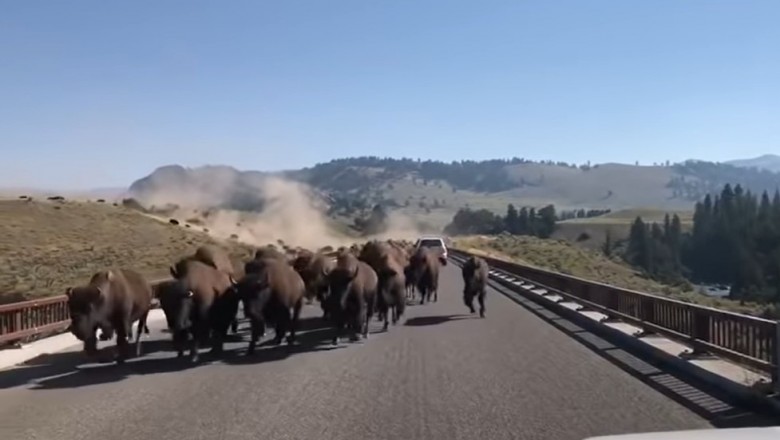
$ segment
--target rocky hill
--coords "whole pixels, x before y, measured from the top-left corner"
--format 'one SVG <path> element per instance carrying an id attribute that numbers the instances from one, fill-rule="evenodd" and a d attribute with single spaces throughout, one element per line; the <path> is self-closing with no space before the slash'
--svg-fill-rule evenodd
<path id="1" fill-rule="evenodd" d="M 559 162 L 535 162 L 517 158 L 504 160 L 445 162 L 371 157 L 337 159 L 308 168 L 280 173 L 241 171 L 225 166 L 211 166 L 189 169 L 175 165 L 162 167 L 131 185 L 129 193 L 146 204 L 187 203 L 253 211 L 262 209 L 269 195 L 263 188 L 268 179 L 281 177 L 306 184 L 308 195 L 332 217 L 350 219 L 370 211 L 376 203 L 403 213 L 438 229 L 450 220 L 454 212 L 463 207 L 484 208 L 498 212 L 504 211 L 509 202 L 519 206 L 539 206 L 551 203 L 559 209 L 607 209 L 652 208 L 668 210 L 689 210 L 696 200 L 728 183 L 739 183 L 751 191 L 773 190 L 780 186 L 780 174 L 769 171 L 701 161 L 645 166 L 612 163 L 576 165 Z"/>

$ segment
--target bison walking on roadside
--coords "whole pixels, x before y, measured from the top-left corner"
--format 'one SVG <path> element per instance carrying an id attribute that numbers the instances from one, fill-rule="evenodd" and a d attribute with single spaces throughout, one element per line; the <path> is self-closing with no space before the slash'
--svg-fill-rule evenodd
<path id="1" fill-rule="evenodd" d="M 135 343 L 135 355 L 140 357 L 141 349 L 140 335 L 142 331 L 147 330 L 146 323 L 152 300 L 152 287 L 141 274 L 129 269 L 113 269 L 95 273 L 86 286 L 71 287 L 66 290 L 67 302 L 71 319 L 70 331 L 79 339 L 84 342 L 84 350 L 90 355 L 97 353 L 97 339 L 96 332 L 99 327 L 107 336 L 115 332 L 118 352 L 116 359 L 117 363 L 123 363 L 127 357 L 128 337 L 132 337 L 132 323 L 138 321 Z"/>
<path id="2" fill-rule="evenodd" d="M 247 354 L 253 354 L 257 342 L 265 333 L 265 321 L 275 324 L 275 333 L 274 344 L 280 344 L 286 333 L 290 333 L 287 339 L 288 344 L 294 344 L 299 317 L 305 293 L 305 284 L 300 276 L 284 259 L 274 258 L 254 260 L 254 264 L 237 286 L 239 296 L 244 306 L 244 312 L 250 320 L 252 332 Z"/>
<path id="3" fill-rule="evenodd" d="M 326 309 L 334 325 L 333 345 L 337 345 L 345 327 L 349 327 L 352 332 L 351 337 L 352 341 L 360 339 L 358 335 L 362 334 L 364 338 L 368 338 L 368 323 L 373 314 L 378 284 L 377 274 L 370 265 L 357 259 L 352 253 L 344 253 L 339 255 L 335 266 L 329 275 L 330 292 L 326 299 Z"/>
<path id="4" fill-rule="evenodd" d="M 212 353 L 221 354 L 228 327 L 235 321 L 238 307 L 238 299 L 235 292 L 235 287 L 229 275 L 205 263 L 192 259 L 184 259 L 169 269 L 174 280 L 162 283 L 157 289 L 157 296 L 163 309 L 179 357 L 183 356 L 184 346 L 190 335 L 190 358 L 193 363 L 199 360 L 199 346 L 206 344 L 210 335 L 212 339 Z"/>
<path id="5" fill-rule="evenodd" d="M 469 308 L 471 313 L 475 313 L 473 302 L 474 297 L 476 296 L 480 306 L 480 317 L 485 318 L 485 300 L 488 277 L 489 277 L 489 267 L 485 260 L 477 256 L 472 256 L 465 261 L 462 267 L 462 275 L 464 283 L 464 287 L 463 298 L 465 305 Z"/>

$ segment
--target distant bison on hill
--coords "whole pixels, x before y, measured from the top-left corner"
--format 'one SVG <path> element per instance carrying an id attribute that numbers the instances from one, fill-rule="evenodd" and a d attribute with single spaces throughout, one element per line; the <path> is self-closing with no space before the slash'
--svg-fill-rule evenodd
<path id="1" fill-rule="evenodd" d="M 179 225 L 179 221 L 175 219 L 171 219 L 170 218 L 169 223 L 173 225 L 177 225 L 177 226 Z"/>

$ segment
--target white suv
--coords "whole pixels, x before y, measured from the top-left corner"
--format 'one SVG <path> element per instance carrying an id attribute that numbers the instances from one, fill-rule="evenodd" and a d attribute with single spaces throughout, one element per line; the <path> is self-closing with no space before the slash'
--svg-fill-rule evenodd
<path id="1" fill-rule="evenodd" d="M 439 237 L 420 237 L 415 244 L 415 249 L 422 247 L 440 249 L 442 257 L 446 260 L 447 258 L 447 249 L 443 239 Z"/>

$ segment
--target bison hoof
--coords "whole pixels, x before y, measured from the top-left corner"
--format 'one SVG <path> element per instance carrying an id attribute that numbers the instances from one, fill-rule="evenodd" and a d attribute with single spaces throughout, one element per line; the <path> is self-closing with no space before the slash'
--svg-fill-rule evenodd
<path id="1" fill-rule="evenodd" d="M 485 311 L 480 311 L 480 316 L 481 318 L 485 318 Z"/>

